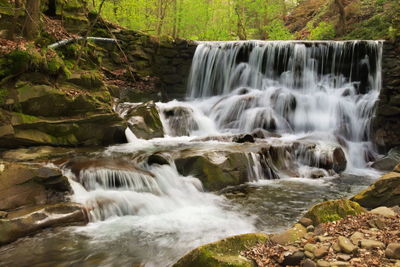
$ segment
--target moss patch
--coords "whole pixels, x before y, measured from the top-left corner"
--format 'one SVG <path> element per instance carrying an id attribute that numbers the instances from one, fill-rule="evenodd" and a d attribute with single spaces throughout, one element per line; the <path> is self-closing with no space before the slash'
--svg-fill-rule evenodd
<path id="1" fill-rule="evenodd" d="M 393 206 L 400 205 L 400 173 L 396 171 L 400 169 L 398 165 L 394 171 L 386 174 L 381 177 L 373 184 L 363 191 L 353 197 L 351 200 L 354 201 L 367 208 L 375 208 L 381 206 L 386 206 L 390 207 Z"/>
<path id="2" fill-rule="evenodd" d="M 350 215 L 356 215 L 365 212 L 365 209 L 355 202 L 349 200 L 341 199 L 339 200 L 335 200 L 323 202 L 312 207 L 304 216 L 312 220 L 315 226 L 321 223 L 335 221 Z"/>
<path id="3" fill-rule="evenodd" d="M 269 237 L 268 235 L 259 233 L 252 233 L 250 234 L 246 234 L 229 237 L 225 239 L 199 247 L 190 252 L 182 258 L 173 266 L 176 267 L 247 267 L 255 266 L 254 262 L 240 255 L 241 252 L 260 243 L 264 243 Z"/>

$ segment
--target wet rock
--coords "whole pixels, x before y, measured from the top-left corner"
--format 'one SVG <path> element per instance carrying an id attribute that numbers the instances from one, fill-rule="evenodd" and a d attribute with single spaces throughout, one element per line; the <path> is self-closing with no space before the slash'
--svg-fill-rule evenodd
<path id="1" fill-rule="evenodd" d="M 149 165 L 157 164 L 160 165 L 169 165 L 169 161 L 162 155 L 158 154 L 154 154 L 150 156 L 149 157 L 147 161 Z"/>
<path id="2" fill-rule="evenodd" d="M 272 133 L 266 130 L 261 128 L 257 128 L 251 132 L 252 137 L 254 138 L 258 138 L 262 139 L 269 138 L 274 137 L 272 138 L 277 138 L 281 137 L 281 135 L 274 133 Z"/>
<path id="3" fill-rule="evenodd" d="M 246 143 L 246 142 L 250 143 L 254 143 L 255 141 L 252 135 L 248 134 L 244 134 L 236 136 L 233 138 L 233 142 L 240 143 Z"/>
<path id="4" fill-rule="evenodd" d="M 289 265 L 290 266 L 294 266 L 299 265 L 302 260 L 304 259 L 305 255 L 303 252 L 299 251 L 295 251 L 294 253 L 291 253 L 287 255 L 284 257 L 284 261 L 282 263 L 283 266 Z"/>
<path id="5" fill-rule="evenodd" d="M 97 151 L 100 148 L 71 148 L 59 147 L 43 146 L 35 147 L 15 149 L 5 151 L 1 153 L 1 157 L 5 160 L 14 161 L 29 161 L 46 160 L 70 156 L 71 157 L 75 156 L 78 153 L 88 153 Z"/>
<path id="6" fill-rule="evenodd" d="M 193 117 L 193 111 L 191 108 L 180 106 L 176 106 L 178 107 L 173 107 L 165 109 L 163 111 L 164 116 L 171 132 L 167 134 L 173 136 L 189 136 L 190 132 L 198 129 L 198 125 Z"/>
<path id="7" fill-rule="evenodd" d="M 315 179 L 324 177 L 329 176 L 329 175 L 326 170 L 320 169 L 314 168 L 316 169 L 312 169 L 310 174 L 310 178 L 311 178 Z"/>
<path id="8" fill-rule="evenodd" d="M 361 207 L 358 203 L 343 199 L 339 200 L 336 200 L 323 202 L 316 205 L 309 210 L 304 216 L 305 217 L 310 218 L 315 226 L 321 223 L 335 221 L 350 215 L 354 215 L 359 214 L 365 212 L 365 209 Z"/>
<path id="9" fill-rule="evenodd" d="M 357 251 L 358 248 L 354 245 L 352 243 L 348 238 L 341 236 L 339 236 L 338 239 L 338 244 L 342 252 L 349 254 L 351 254 Z"/>
<path id="10" fill-rule="evenodd" d="M 151 181 L 154 175 L 150 172 L 139 168 L 133 163 L 124 159 L 102 158 L 89 158 L 82 157 L 78 158 L 75 158 L 64 163 L 63 167 L 71 170 L 71 171 L 75 176 L 76 180 L 84 186 L 88 190 L 94 190 L 98 185 L 116 188 L 128 186 L 130 182 L 126 180 L 126 175 L 141 175 L 142 178 Z M 107 176 L 99 175 L 98 170 L 104 171 L 105 170 L 113 172 L 113 175 Z"/>
<path id="11" fill-rule="evenodd" d="M 42 166 L 37 164 L 30 164 L 0 161 L 0 210 L 8 210 L 17 208 L 21 206 L 51 203 L 64 200 L 64 193 L 70 192 L 70 188 L 67 177 L 66 179 L 59 170 Z M 59 192 L 60 194 L 55 194 L 49 198 L 49 193 L 56 193 Z"/>
<path id="12" fill-rule="evenodd" d="M 385 247 L 384 243 L 375 240 L 363 239 L 364 240 L 360 240 L 359 243 L 360 247 L 366 249 L 373 249 L 377 248 L 380 249 L 384 249 Z"/>
<path id="13" fill-rule="evenodd" d="M 274 242 L 281 245 L 285 245 L 290 244 L 298 240 L 299 240 L 305 236 L 307 232 L 306 228 L 300 224 L 295 224 L 293 227 L 281 233 L 272 235 L 270 239 Z"/>
<path id="14" fill-rule="evenodd" d="M 396 214 L 393 209 L 386 207 L 380 207 L 376 208 L 370 211 L 370 213 L 381 215 L 387 217 L 395 216 Z"/>
<path id="15" fill-rule="evenodd" d="M 375 161 L 371 166 L 372 167 L 379 170 L 384 171 L 389 171 L 393 170 L 400 161 L 400 147 L 397 147 L 390 149 L 386 156 L 385 156 L 382 158 Z"/>
<path id="16" fill-rule="evenodd" d="M 143 139 L 149 139 L 163 137 L 164 135 L 162 123 L 159 114 L 158 110 L 154 102 L 150 101 L 145 103 L 139 104 L 132 104 L 126 103 L 120 104 L 117 108 L 122 115 L 128 122 L 129 127 L 136 137 Z"/>
<path id="17" fill-rule="evenodd" d="M 216 191 L 228 186 L 240 185 L 248 181 L 247 162 L 249 161 L 244 153 L 228 153 L 226 154 L 222 153 L 216 158 L 206 154 L 176 159 L 175 163 L 179 172 L 185 176 L 192 175 L 200 179 L 205 189 L 209 191 Z"/>
<path id="18" fill-rule="evenodd" d="M 107 145 L 127 142 L 124 133 L 126 125 L 124 121 L 107 107 L 102 108 L 94 109 L 86 114 L 72 115 L 68 118 L 68 114 L 58 115 L 63 118 L 28 115 L 23 113 L 13 113 L 6 111 L 0 109 L 0 116 L 5 116 L 6 120 L 0 122 L 0 136 L 1 134 L 1 129 L 5 127 L 10 130 L 0 139 L 0 147 L 11 148 L 18 148 L 22 146 L 44 146 L 48 145 L 55 146 L 88 146 Z M 37 105 L 46 106 L 46 109 L 51 110 L 46 104 L 40 103 Z"/>
<path id="19" fill-rule="evenodd" d="M 34 233 L 43 228 L 69 225 L 82 225 L 87 223 L 87 218 L 85 213 L 80 204 L 72 203 L 62 203 L 60 204 L 36 206 L 24 209 L 14 212 L 10 212 L 6 219 L 0 219 L 0 244 L 4 244 L 12 242 L 21 237 Z"/>
<path id="20" fill-rule="evenodd" d="M 347 164 L 347 160 L 345 156 L 345 154 L 342 148 L 335 148 L 333 152 L 333 164 L 332 168 L 336 173 L 340 173 L 346 169 Z"/>
<path id="21" fill-rule="evenodd" d="M 254 262 L 240 255 L 241 252 L 259 243 L 265 242 L 268 238 L 268 235 L 262 234 L 245 234 L 226 238 L 222 240 L 201 246 L 193 250 L 184 256 L 173 265 L 173 267 L 206 267 L 225 266 L 240 267 L 249 266 L 247 267 L 255 266 Z"/>
<path id="22" fill-rule="evenodd" d="M 352 197 L 351 200 L 356 202 L 363 206 L 363 207 L 373 209 L 382 206 L 390 207 L 400 205 L 400 173 L 396 172 L 389 172 L 381 177 L 365 190 Z"/>
<path id="23" fill-rule="evenodd" d="M 295 151 L 296 156 L 302 164 L 313 167 L 321 168 L 327 170 L 333 170 L 337 173 L 340 173 L 346 169 L 347 164 L 347 160 L 344 152 L 341 147 L 332 145 L 332 146 L 323 147 L 313 142 L 311 138 L 313 136 L 308 136 L 297 141 L 293 143 L 293 147 Z"/>
<path id="24" fill-rule="evenodd" d="M 302 217 L 299 221 L 299 223 L 305 227 L 307 227 L 313 224 L 313 221 L 311 219 L 304 217 Z"/>
<path id="25" fill-rule="evenodd" d="M 389 243 L 385 251 L 385 255 L 387 258 L 394 259 L 400 259 L 400 243 Z"/>
<path id="26" fill-rule="evenodd" d="M 317 264 L 313 261 L 311 259 L 307 259 L 303 262 L 302 267 L 317 267 Z"/>

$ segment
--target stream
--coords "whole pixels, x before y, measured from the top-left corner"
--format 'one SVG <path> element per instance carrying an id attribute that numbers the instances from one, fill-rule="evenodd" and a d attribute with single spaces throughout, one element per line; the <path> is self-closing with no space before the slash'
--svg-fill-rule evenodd
<path id="1" fill-rule="evenodd" d="M 83 204 L 88 210 L 90 222 L 87 226 L 49 229 L 0 248 L 0 266 L 18 265 L 47 266 L 170 266 L 186 253 L 197 246 L 236 234 L 255 232 L 275 233 L 290 227 L 312 205 L 325 200 L 350 197 L 368 185 L 381 174 L 367 166 L 378 155 L 369 137 L 371 121 L 381 86 L 382 43 L 377 41 L 319 42 L 279 42 L 248 41 L 244 42 L 200 42 L 193 59 L 186 100 L 156 103 L 166 136 L 149 140 L 138 139 L 128 127 L 126 132 L 129 143 L 105 148 L 82 160 L 77 156 L 77 163 L 63 166 L 64 174 L 69 177 L 74 193 L 70 200 Z M 247 183 L 208 193 L 196 175 L 181 175 L 178 159 L 193 156 L 203 156 L 216 165 L 228 160 L 233 153 L 240 153 L 246 167 Z M 166 164 L 150 164 L 146 158 L 156 153 L 163 155 Z M 233 141 L 255 131 L 259 133 L 253 142 Z M 115 109 L 123 116 L 135 103 L 124 103 Z M 75 172 L 82 161 L 91 163 Z M 134 166 L 127 166 L 125 162 L 133 162 Z"/>

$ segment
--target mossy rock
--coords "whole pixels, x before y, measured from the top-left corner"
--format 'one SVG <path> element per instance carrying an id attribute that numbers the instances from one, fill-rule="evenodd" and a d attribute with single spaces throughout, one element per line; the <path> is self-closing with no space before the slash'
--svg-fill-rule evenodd
<path id="1" fill-rule="evenodd" d="M 295 224 L 293 227 L 281 233 L 272 235 L 271 240 L 276 243 L 281 245 L 285 245 L 293 243 L 299 240 L 304 237 L 307 233 L 307 230 L 303 225 L 299 224 Z"/>
<path id="2" fill-rule="evenodd" d="M 126 118 L 129 124 L 129 127 L 134 134 L 139 138 L 146 139 L 150 139 L 154 138 L 163 137 L 164 135 L 162 123 L 156 106 L 153 101 L 149 101 L 151 102 L 144 103 L 134 107 L 127 113 Z"/>
<path id="3" fill-rule="evenodd" d="M 366 208 L 372 209 L 381 206 L 385 206 L 390 207 L 400 205 L 400 167 L 398 164 L 393 171 L 386 174 L 381 177 L 369 187 L 351 198 L 351 200 L 357 202 L 362 206 Z"/>
<path id="4" fill-rule="evenodd" d="M 14 112 L 9 115 L 8 121 L 0 123 L 1 136 L 0 143 L 0 147 L 15 148 L 23 146 L 41 146 L 45 145 L 60 146 L 93 146 L 108 145 L 127 142 L 125 135 L 126 124 L 117 114 L 112 112 L 103 114 L 97 114 L 87 115 L 82 118 L 46 118 L 28 115 Z"/>
<path id="5" fill-rule="evenodd" d="M 50 53 L 46 50 L 40 52 L 35 49 L 29 48 L 26 50 L 15 50 L 7 54 L 0 58 L 0 66 L 2 70 L 0 72 L 0 77 L 5 77 L 9 75 L 19 75 L 28 72 L 39 72 L 46 73 L 47 75 L 68 77 L 70 73 L 63 60 L 56 54 Z"/>
<path id="6" fill-rule="evenodd" d="M 186 176 L 191 175 L 200 179 L 205 190 L 210 191 L 216 191 L 224 188 L 228 186 L 233 186 L 242 184 L 248 182 L 248 175 L 247 171 L 248 165 L 248 161 L 244 153 L 229 153 L 226 155 L 221 154 L 221 158 L 226 157 L 222 162 L 215 162 L 206 155 L 193 156 L 184 158 L 176 159 L 175 162 L 178 170 L 181 174 Z"/>
<path id="7" fill-rule="evenodd" d="M 21 237 L 30 235 L 44 228 L 51 227 L 71 225 L 83 225 L 87 223 L 87 217 L 82 205 L 75 203 L 57 203 L 59 204 L 45 205 L 40 205 L 24 209 L 14 212 L 8 212 L 6 219 L 0 219 L 0 244 L 6 244 L 14 241 Z"/>
<path id="8" fill-rule="evenodd" d="M 256 266 L 254 262 L 240 255 L 243 251 L 260 243 L 264 243 L 268 240 L 269 236 L 261 233 L 249 233 L 251 234 L 246 234 L 229 237 L 216 242 L 215 242 L 201 246 L 193 250 L 179 260 L 173 267 L 251 267 Z"/>
<path id="9" fill-rule="evenodd" d="M 69 82 L 82 87 L 89 90 L 96 90 L 104 86 L 104 84 L 102 80 L 102 76 L 97 72 L 93 71 L 90 71 L 79 74 L 76 74 L 72 75 L 68 81 Z"/>
<path id="10" fill-rule="evenodd" d="M 16 102 L 19 104 L 23 113 L 35 116 L 44 116 L 49 117 L 82 115 L 88 112 L 106 113 L 111 111 L 111 105 L 98 101 L 94 96 L 82 94 L 75 97 L 71 97 L 62 91 L 47 85 L 32 85 L 27 83 L 16 89 L 18 94 Z"/>
<path id="11" fill-rule="evenodd" d="M 314 225 L 316 226 L 322 223 L 334 221 L 339 220 L 343 218 L 348 216 L 360 214 L 367 211 L 357 203 L 349 200 L 343 199 L 335 200 L 323 202 L 316 205 L 311 208 L 311 209 L 303 216 L 312 220 Z"/>

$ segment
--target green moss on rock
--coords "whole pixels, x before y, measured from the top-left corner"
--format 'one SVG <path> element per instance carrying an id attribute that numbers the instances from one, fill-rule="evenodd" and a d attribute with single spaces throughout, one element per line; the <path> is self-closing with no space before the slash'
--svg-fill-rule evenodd
<path id="1" fill-rule="evenodd" d="M 256 266 L 254 262 L 240 255 L 241 252 L 260 243 L 264 243 L 268 240 L 269 236 L 265 234 L 257 233 L 252 233 L 250 234 L 246 234 L 229 237 L 216 242 L 215 242 L 201 246 L 193 250 L 183 257 L 175 264 L 172 266 L 177 267 L 248 267 Z"/>
<path id="2" fill-rule="evenodd" d="M 143 139 L 150 139 L 154 138 L 163 137 L 164 135 L 162 123 L 156 106 L 153 101 L 141 104 L 133 108 L 127 113 L 126 118 L 129 122 L 129 127 L 136 136 Z"/>
<path id="3" fill-rule="evenodd" d="M 393 172 L 389 172 L 381 177 L 373 184 L 363 191 L 351 198 L 351 200 L 358 203 L 364 207 L 372 209 L 381 206 L 385 206 L 390 207 L 400 205 L 400 172 L 399 174 L 400 167 L 396 166 Z"/>
<path id="4" fill-rule="evenodd" d="M 335 221 L 350 215 L 356 215 L 365 212 L 365 209 L 355 202 L 349 200 L 343 199 L 335 200 L 323 202 L 316 205 L 311 208 L 304 216 L 312 220 L 315 226 L 321 223 Z"/>

